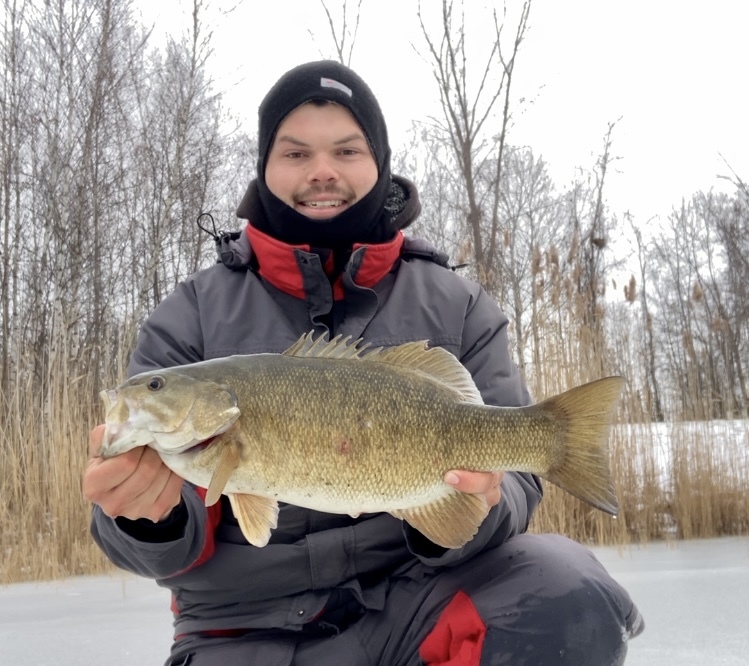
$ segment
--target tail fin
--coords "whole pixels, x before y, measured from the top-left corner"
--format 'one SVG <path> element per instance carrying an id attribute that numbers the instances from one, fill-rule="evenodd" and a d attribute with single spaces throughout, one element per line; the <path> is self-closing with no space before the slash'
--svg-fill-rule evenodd
<path id="1" fill-rule="evenodd" d="M 578 498 L 605 512 L 615 516 L 618 512 L 618 502 L 614 488 L 608 456 L 607 439 L 613 413 L 620 395 L 624 381 L 622 377 L 612 376 L 582 385 L 538 404 L 539 408 L 554 414 L 555 418 L 566 424 L 563 441 L 558 459 L 543 477 Z"/>

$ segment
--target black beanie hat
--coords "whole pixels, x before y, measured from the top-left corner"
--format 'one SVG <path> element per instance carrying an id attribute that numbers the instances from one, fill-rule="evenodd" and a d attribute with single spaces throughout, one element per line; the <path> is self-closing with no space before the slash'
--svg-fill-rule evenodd
<path id="1" fill-rule="evenodd" d="M 301 105 L 315 99 L 327 100 L 340 104 L 349 110 L 363 130 L 373 153 L 380 174 L 389 169 L 390 151 L 385 120 L 377 100 L 369 87 L 354 71 L 335 61 L 317 61 L 298 66 L 284 74 L 271 89 L 260 104 L 258 134 L 259 152 L 257 177 L 264 180 L 265 162 L 279 126 L 288 114 Z"/>
<path id="2" fill-rule="evenodd" d="M 301 65 L 285 73 L 271 89 L 260 104 L 259 114 L 257 179 L 251 182 L 237 210 L 237 216 L 249 220 L 254 227 L 288 243 L 335 249 L 349 248 L 355 243 L 381 243 L 390 240 L 396 232 L 392 211 L 386 206 L 392 185 L 390 166 L 391 154 L 385 121 L 379 105 L 368 85 L 352 70 L 335 61 L 318 61 Z M 368 141 L 378 168 L 378 179 L 372 190 L 350 208 L 329 219 L 315 220 L 302 215 L 273 194 L 265 182 L 266 161 L 278 128 L 286 116 L 301 105 L 312 100 L 327 100 L 341 105 L 349 110 L 362 129 Z"/>

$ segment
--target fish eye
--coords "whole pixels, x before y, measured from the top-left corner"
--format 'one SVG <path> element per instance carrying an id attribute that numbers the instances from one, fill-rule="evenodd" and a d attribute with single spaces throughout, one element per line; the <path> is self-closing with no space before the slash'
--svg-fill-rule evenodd
<path id="1" fill-rule="evenodd" d="M 157 391 L 164 387 L 165 382 L 164 379 L 160 376 L 153 376 L 148 382 L 146 386 L 151 391 Z"/>

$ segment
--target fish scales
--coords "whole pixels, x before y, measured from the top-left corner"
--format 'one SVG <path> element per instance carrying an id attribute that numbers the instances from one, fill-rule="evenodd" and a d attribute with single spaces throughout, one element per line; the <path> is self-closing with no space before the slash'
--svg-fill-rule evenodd
<path id="1" fill-rule="evenodd" d="M 152 446 L 175 472 L 208 489 L 207 502 L 216 501 L 220 492 L 227 494 L 250 543 L 267 544 L 281 501 L 329 512 L 355 514 L 386 511 L 411 523 L 438 544 L 456 548 L 472 537 L 489 509 L 481 497 L 459 493 L 443 482 L 444 473 L 451 469 L 526 471 L 538 474 L 611 514 L 617 507 L 604 444 L 622 378 L 607 378 L 526 408 L 484 406 L 470 376 L 456 358 L 440 348 L 427 349 L 423 341 L 368 353 L 356 343 L 315 340 L 308 334 L 285 353 L 228 357 L 139 375 L 104 397 L 109 406 L 105 455 L 113 455 L 133 444 Z"/>
<path id="2" fill-rule="evenodd" d="M 274 355 L 259 356 L 214 364 L 203 378 L 226 381 L 242 398 L 240 405 L 241 415 L 226 438 L 237 442 L 247 466 L 240 469 L 226 489 L 241 492 L 267 491 L 269 484 L 253 485 L 253 479 L 271 478 L 275 492 L 305 496 L 314 492 L 335 504 L 356 502 L 365 512 L 403 507 L 403 500 L 429 499 L 431 493 L 443 494 L 442 473 L 454 468 L 543 471 L 546 467 L 544 442 L 554 430 L 547 418 L 545 430 L 535 414 L 508 408 L 499 423 L 497 409 L 455 402 L 454 393 L 413 372 L 393 372 L 392 368 L 348 360 L 332 363 L 324 359 L 292 359 Z M 215 463 L 216 445 L 199 453 L 206 459 L 193 461 L 210 473 Z M 221 368 L 232 364 L 237 384 Z M 496 445 L 500 438 L 507 443 L 502 448 Z"/>

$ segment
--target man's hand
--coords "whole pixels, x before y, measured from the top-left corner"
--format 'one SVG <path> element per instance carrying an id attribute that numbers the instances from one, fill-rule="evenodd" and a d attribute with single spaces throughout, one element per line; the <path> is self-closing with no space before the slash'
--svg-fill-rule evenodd
<path id="1" fill-rule="evenodd" d="M 445 482 L 462 492 L 472 494 L 483 495 L 487 503 L 490 508 L 498 504 L 501 498 L 501 490 L 500 485 L 504 477 L 505 472 L 476 472 L 464 470 L 453 470 L 446 473 L 444 478 Z"/>
<path id="2" fill-rule="evenodd" d="M 100 425 L 91 430 L 89 444 L 89 460 L 83 476 L 83 494 L 90 501 L 99 505 L 109 517 L 123 517 L 133 520 L 146 517 L 154 522 L 165 519 L 180 502 L 183 479 L 172 472 L 162 461 L 156 452 L 147 447 L 140 447 L 106 460 L 98 456 L 105 430 L 105 425 Z"/>

